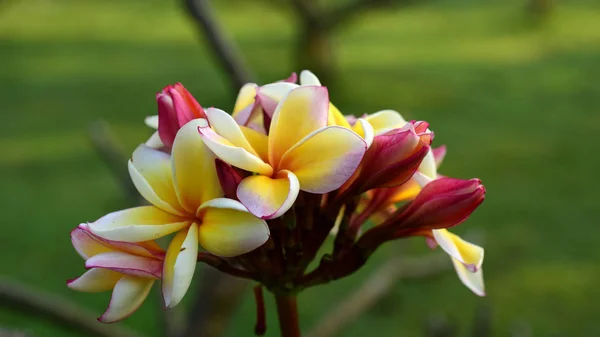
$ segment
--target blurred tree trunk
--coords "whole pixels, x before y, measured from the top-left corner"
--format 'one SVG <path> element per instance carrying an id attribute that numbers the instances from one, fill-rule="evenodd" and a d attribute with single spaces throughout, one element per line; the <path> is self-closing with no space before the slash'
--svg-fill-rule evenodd
<path id="1" fill-rule="evenodd" d="M 332 39 L 332 30 L 323 25 L 319 24 L 312 24 L 308 22 L 303 22 L 301 30 L 298 37 L 296 51 L 295 55 L 297 59 L 296 62 L 298 70 L 308 69 L 315 73 L 320 78 L 322 82 L 329 85 L 333 82 L 336 71 L 336 62 Z"/>

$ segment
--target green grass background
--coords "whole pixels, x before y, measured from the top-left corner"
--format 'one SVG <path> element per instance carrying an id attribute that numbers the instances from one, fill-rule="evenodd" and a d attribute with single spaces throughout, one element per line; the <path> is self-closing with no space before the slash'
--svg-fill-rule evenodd
<path id="1" fill-rule="evenodd" d="M 457 232 L 477 231 L 485 237 L 487 298 L 473 296 L 451 272 L 433 278 L 398 282 L 390 295 L 342 332 L 342 336 L 423 336 L 423 325 L 431 315 L 444 315 L 459 326 L 459 336 L 468 336 L 476 311 L 487 306 L 491 311 L 494 336 L 506 336 L 518 326 L 530 326 L 535 336 L 600 336 L 597 318 L 600 312 L 598 225 L 598 159 L 600 123 L 600 3 L 592 1 L 559 1 L 555 12 L 543 26 L 533 25 L 522 1 L 436 1 L 407 8 L 365 13 L 335 36 L 340 71 L 340 87 L 329 95 L 346 114 L 360 114 L 386 108 L 398 109 L 409 119 L 428 120 L 436 134 L 435 143 L 449 145 L 442 173 L 461 178 L 481 177 L 488 191 L 486 202 Z M 203 105 L 231 109 L 233 102 L 224 74 L 195 34 L 191 24 L 176 1 L 133 1 L 17 0 L 0 2 L 0 202 L 1 208 L 0 275 L 71 299 L 102 313 L 110 294 L 82 294 L 66 289 L 65 280 L 83 273 L 83 264 L 69 243 L 69 231 L 80 222 L 89 221 L 124 206 L 125 200 L 109 171 L 93 152 L 86 135 L 90 123 L 98 118 L 108 120 L 128 153 L 151 133 L 142 123 L 144 117 L 156 113 L 154 94 L 164 85 L 181 80 Z M 263 83 L 286 77 L 293 70 L 295 20 L 285 5 L 273 6 L 276 1 L 220 1 L 214 1 L 219 18 Z M 367 276 L 378 263 L 372 262 L 362 271 L 345 280 L 306 291 L 300 298 L 301 324 L 306 330 Z M 79 336 L 0 307 L 0 326 L 28 329 L 38 336 Z M 123 323 L 152 336 L 160 336 L 158 296 L 151 296 L 138 312 Z M 229 336 L 251 336 L 254 314 L 250 292 L 229 327 Z M 273 302 L 268 300 L 269 336 L 277 336 Z M 397 252 L 392 243 L 376 254 L 375 261 Z M 422 240 L 412 239 L 408 245 L 417 252 L 425 252 Z"/>

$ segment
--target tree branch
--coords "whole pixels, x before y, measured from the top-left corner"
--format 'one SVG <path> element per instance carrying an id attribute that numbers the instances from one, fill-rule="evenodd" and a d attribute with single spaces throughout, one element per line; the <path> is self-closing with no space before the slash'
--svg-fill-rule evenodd
<path id="1" fill-rule="evenodd" d="M 0 279 L 0 305 L 20 310 L 24 312 L 43 316 L 53 323 L 83 334 L 87 336 L 110 337 L 140 337 L 141 335 L 123 327 L 116 325 L 110 325 L 99 323 L 96 319 L 96 315 L 84 308 L 63 298 L 40 291 L 8 280 Z"/>
<path id="2" fill-rule="evenodd" d="M 384 297 L 393 287 L 394 283 L 400 279 L 421 278 L 437 274 L 449 269 L 451 265 L 448 256 L 441 254 L 433 254 L 423 257 L 407 259 L 398 257 L 392 258 L 385 262 L 357 289 L 334 307 L 325 318 L 314 327 L 307 335 L 309 337 L 326 337 L 339 335 L 339 332 L 348 324 L 354 322 L 357 317 L 363 312 L 367 310 Z"/>
<path id="3" fill-rule="evenodd" d="M 197 26 L 199 34 L 203 35 L 210 45 L 215 57 L 221 64 L 231 80 L 232 87 L 235 93 L 245 84 L 253 81 L 253 76 L 245 66 L 244 62 L 231 41 L 227 39 L 224 33 L 219 26 L 208 0 L 185 0 L 185 5 L 189 14 L 194 20 Z"/>
<path id="4" fill-rule="evenodd" d="M 115 137 L 109 124 L 103 120 L 99 120 L 94 122 L 90 125 L 88 134 L 91 142 L 94 148 L 99 155 L 102 161 L 107 165 L 118 184 L 122 189 L 124 195 L 128 200 L 130 204 L 139 204 L 143 200 L 132 182 L 127 169 L 127 157 Z"/>
<path id="5" fill-rule="evenodd" d="M 338 7 L 328 11 L 321 16 L 327 23 L 328 28 L 334 28 L 347 21 L 356 15 L 373 8 L 386 7 L 398 3 L 406 3 L 412 0 L 354 0 L 343 6 Z"/>

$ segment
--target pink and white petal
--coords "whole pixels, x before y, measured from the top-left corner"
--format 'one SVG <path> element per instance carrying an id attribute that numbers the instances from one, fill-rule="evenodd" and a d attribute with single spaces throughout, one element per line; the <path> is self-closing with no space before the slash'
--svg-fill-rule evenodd
<path id="1" fill-rule="evenodd" d="M 206 110 L 207 117 L 211 127 L 217 134 L 226 139 L 235 146 L 242 148 L 256 156 L 258 155 L 245 136 L 240 127 L 232 117 L 224 111 L 216 108 L 210 108 Z"/>
<path id="2" fill-rule="evenodd" d="M 131 242 L 108 240 L 94 235 L 94 239 L 98 240 L 100 242 L 105 244 L 113 249 L 113 251 L 119 251 L 135 255 L 163 259 L 165 254 L 165 250 L 160 247 L 157 243 L 153 241 L 137 242 L 135 243 Z"/>
<path id="3" fill-rule="evenodd" d="M 323 87 L 309 86 L 303 86 L 295 89 L 289 92 L 281 101 L 277 107 L 270 125 L 269 136 L 269 161 L 273 167 L 277 167 L 282 156 L 291 148 L 309 134 L 326 126 L 328 118 L 328 110 L 329 102 L 327 88 Z"/>
<path id="4" fill-rule="evenodd" d="M 289 170 L 296 175 L 300 183 L 301 190 L 313 193 L 327 193 L 340 187 L 350 178 L 358 166 L 366 150 L 366 144 L 364 140 L 351 130 L 338 126 L 331 126 L 316 131 L 307 136 L 283 156 L 280 163 L 279 170 Z"/>
<path id="5" fill-rule="evenodd" d="M 123 275 L 117 272 L 111 270 L 98 268 L 92 268 L 84 273 L 82 276 L 67 281 L 67 286 L 74 290 L 82 292 L 101 292 L 111 290 Z"/>
<path id="6" fill-rule="evenodd" d="M 165 146 L 160 137 L 158 132 L 159 131 L 155 132 L 151 135 L 151 137 L 143 144 L 151 148 L 156 149 L 160 149 L 164 147 L 166 147 Z"/>
<path id="7" fill-rule="evenodd" d="M 122 252 L 108 252 L 95 255 L 86 261 L 85 264 L 86 268 L 99 268 L 108 269 L 120 273 L 135 276 L 150 278 L 161 278 L 162 274 L 162 261 L 158 260 L 158 259 L 134 255 Z"/>
<path id="8" fill-rule="evenodd" d="M 165 212 L 154 206 L 140 206 L 107 214 L 103 217 L 92 223 L 86 225 L 93 234 L 108 240 L 134 242 L 150 241 L 164 236 L 179 230 L 191 224 L 183 218 Z"/>
<path id="9" fill-rule="evenodd" d="M 98 254 L 113 251 L 116 249 L 110 247 L 103 243 L 95 239 L 89 231 L 81 228 L 77 228 L 71 231 L 71 240 L 73 245 L 75 249 L 82 258 L 87 259 L 93 256 Z"/>
<path id="10" fill-rule="evenodd" d="M 462 283 L 467 287 L 474 293 L 479 296 L 486 296 L 485 287 L 483 277 L 483 272 L 481 268 L 475 272 L 471 272 L 459 261 L 453 258 L 452 261 L 458 276 Z"/>
<path id="11" fill-rule="evenodd" d="M 375 113 L 369 115 L 364 118 L 372 125 L 376 135 L 381 134 L 393 129 L 401 128 L 405 126 L 407 122 L 397 111 L 391 110 L 382 110 Z"/>
<path id="12" fill-rule="evenodd" d="M 432 148 L 432 150 L 436 166 L 438 168 L 440 167 L 446 155 L 446 146 L 444 145 L 442 145 L 436 148 Z"/>
<path id="13" fill-rule="evenodd" d="M 198 128 L 205 144 L 218 158 L 231 165 L 242 169 L 248 171 L 266 175 L 271 175 L 273 171 L 272 167 L 261 159 L 242 148 L 236 146 L 224 138 L 215 133 L 208 125 L 209 124 L 204 120 L 204 124 Z"/>
<path id="14" fill-rule="evenodd" d="M 199 241 L 201 246 L 208 251 L 216 255 L 226 257 L 232 257 L 247 253 L 263 245 L 269 239 L 269 229 L 265 221 L 258 218 L 248 212 L 243 205 L 234 200 L 221 198 L 222 199 L 216 199 L 206 204 L 203 209 L 203 221 L 199 228 Z"/>
<path id="15" fill-rule="evenodd" d="M 183 206 L 188 214 L 194 214 L 198 207 L 204 202 L 224 195 L 220 185 L 215 166 L 215 157 L 211 150 L 205 145 L 201 135 L 198 132 L 198 127 L 205 124 L 205 120 L 201 119 L 194 119 L 182 127 L 178 132 L 174 142 L 172 151 L 173 177 L 175 188 L 179 204 Z M 210 109 L 205 112 L 208 114 Z"/>
<path id="16" fill-rule="evenodd" d="M 149 147 L 145 145 L 140 145 L 134 152 L 129 163 L 129 172 L 133 182 L 140 193 L 147 201 L 160 208 L 173 214 L 184 215 L 184 210 L 179 204 L 175 191 L 173 183 L 171 156 L 161 151 Z"/>
<path id="17" fill-rule="evenodd" d="M 482 265 L 484 257 L 484 248 L 466 241 L 445 229 L 433 229 L 432 233 L 435 240 L 442 249 L 453 258 L 463 263 L 470 272 L 474 272 L 479 269 Z"/>
<path id="18" fill-rule="evenodd" d="M 237 196 L 241 203 L 248 208 L 251 213 L 262 219 L 270 219 L 278 217 L 282 215 L 291 208 L 298 195 L 300 186 L 298 179 L 294 173 L 286 170 L 281 170 L 275 179 L 267 176 L 257 175 L 247 177 L 240 182 L 237 191 Z"/>
<path id="19" fill-rule="evenodd" d="M 256 94 L 257 84 L 252 83 L 248 83 L 243 85 L 239 92 L 234 106 L 233 113 L 234 119 L 240 111 L 244 109 L 253 104 Z"/>
<path id="20" fill-rule="evenodd" d="M 149 127 L 157 130 L 158 129 L 159 119 L 158 115 L 152 115 L 154 116 L 149 116 L 145 118 L 144 123 Z"/>
<path id="21" fill-rule="evenodd" d="M 132 314 L 143 302 L 146 298 L 154 282 L 154 279 L 142 278 L 125 275 L 117 283 L 114 288 L 108 308 L 98 320 L 103 323 L 112 323 L 126 318 Z"/>
<path id="22" fill-rule="evenodd" d="M 198 225 L 193 223 L 188 230 L 180 231 L 172 240 L 167 251 L 163 268 L 162 291 L 165 307 L 171 308 L 177 305 L 182 299 L 186 293 L 191 283 L 194 274 L 198 252 Z"/>
<path id="23" fill-rule="evenodd" d="M 367 146 L 367 148 L 369 148 L 373 141 L 374 136 L 374 132 L 373 128 L 365 119 L 361 118 L 359 118 L 356 122 L 352 128 L 352 130 L 362 137 L 365 142 Z"/>
<path id="24" fill-rule="evenodd" d="M 316 75 L 310 71 L 308 70 L 302 70 L 300 74 L 300 85 L 305 86 L 309 85 L 316 86 L 320 86 L 322 85 L 320 81 Z"/>

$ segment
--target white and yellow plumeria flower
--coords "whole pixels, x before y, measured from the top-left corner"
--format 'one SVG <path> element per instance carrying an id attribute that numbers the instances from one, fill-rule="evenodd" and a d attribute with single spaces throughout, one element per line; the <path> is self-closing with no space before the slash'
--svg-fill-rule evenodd
<path id="1" fill-rule="evenodd" d="M 253 250 L 266 242 L 269 236 L 269 229 L 264 221 L 255 217 L 238 201 L 224 198 L 215 167 L 215 157 L 204 144 L 197 128 L 207 122 L 203 119 L 196 119 L 189 122 L 178 131 L 173 144 L 171 155 L 144 145 L 138 146 L 129 162 L 129 172 L 136 187 L 142 196 L 153 205 L 133 208 L 111 213 L 90 224 L 89 228 L 93 234 L 109 240 L 135 242 L 152 240 L 177 232 L 167 250 L 162 276 L 165 306 L 173 307 L 182 299 L 190 284 L 195 268 L 199 244 L 208 251 L 219 256 L 230 257 L 246 253 Z"/>
<path id="2" fill-rule="evenodd" d="M 237 189 L 237 197 L 252 213 L 259 217 L 267 219 L 278 217 L 287 211 L 293 204 L 300 190 L 320 194 L 328 193 L 340 187 L 353 173 L 359 164 L 366 150 L 366 144 L 357 134 L 346 128 L 335 126 L 327 126 L 329 103 L 326 87 L 306 86 L 292 89 L 279 102 L 271 120 L 268 136 L 247 128 L 240 127 L 232 117 L 219 109 L 207 109 L 210 128 L 207 123 L 199 129 L 208 147 L 221 159 L 231 165 L 256 174 L 243 179 Z"/>

